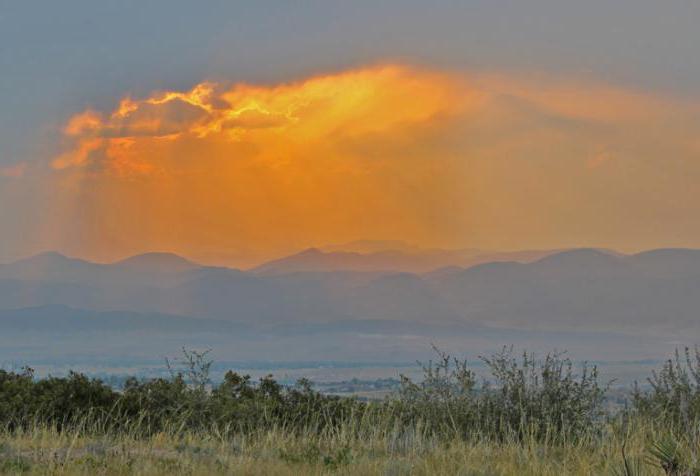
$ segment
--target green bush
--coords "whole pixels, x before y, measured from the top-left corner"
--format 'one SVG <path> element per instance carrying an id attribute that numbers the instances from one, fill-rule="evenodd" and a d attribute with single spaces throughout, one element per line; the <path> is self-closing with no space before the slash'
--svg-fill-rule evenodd
<path id="1" fill-rule="evenodd" d="M 540 362 L 532 355 L 525 354 L 519 359 L 513 355 L 512 349 L 504 348 L 500 353 L 481 359 L 490 371 L 491 379 L 478 384 L 475 373 L 469 369 L 466 361 L 460 361 L 441 353 L 439 360 L 424 366 L 424 379 L 417 384 L 404 376 L 401 391 L 395 405 L 413 420 L 419 419 L 434 433 L 465 437 L 474 435 L 500 439 L 508 438 L 561 439 L 574 438 L 596 429 L 604 416 L 603 403 L 606 387 L 599 384 L 597 369 L 583 364 L 580 374 L 574 373 L 572 361 L 559 353 L 549 354 Z"/>
<path id="2" fill-rule="evenodd" d="M 34 381 L 33 369 L 25 368 L 20 374 L 0 370 L 0 422 L 10 428 L 31 420 L 47 422 L 59 428 L 83 418 L 91 412 L 100 413 L 109 411 L 119 399 L 119 394 L 98 380 L 90 379 L 83 375 L 72 372 L 65 378 L 50 378 Z"/>
<path id="3" fill-rule="evenodd" d="M 694 433 L 700 421 L 700 350 L 696 348 L 692 350 L 686 347 L 682 353 L 676 350 L 674 357 L 666 361 L 658 372 L 654 371 L 648 382 L 651 390 L 643 390 L 636 384 L 633 393 L 633 409 L 643 416 L 661 421 L 673 429 L 687 433 Z"/>
<path id="4" fill-rule="evenodd" d="M 14 372 L 0 370 L 0 425 L 10 430 L 42 423 L 57 428 L 89 428 L 93 431 L 128 431 L 132 434 L 145 436 L 164 431 L 206 431 L 227 438 L 234 435 L 277 429 L 292 433 L 321 435 L 341 430 L 357 439 L 377 433 L 388 435 L 398 444 L 416 437 L 439 439 L 473 439 L 564 442 L 599 435 L 609 420 L 604 410 L 606 385 L 600 384 L 597 369 L 583 364 L 577 371 L 571 360 L 560 353 L 547 354 L 540 360 L 529 354 L 516 355 L 505 347 L 501 352 L 481 359 L 488 375 L 480 380 L 467 363 L 438 352 L 438 359 L 423 365 L 424 377 L 415 381 L 403 376 L 399 392 L 383 401 L 365 402 L 356 399 L 325 395 L 313 390 L 309 381 L 301 380 L 294 386 L 282 386 L 269 375 L 255 382 L 248 376 L 229 371 L 220 383 L 213 385 L 209 378 L 210 362 L 206 353 L 185 352 L 184 368 L 176 372 L 168 362 L 171 377 L 146 380 L 128 378 L 122 389 L 116 390 L 99 381 L 74 372 L 63 378 L 36 379 L 31 369 Z M 661 422 L 665 431 L 695 445 L 700 411 L 700 353 L 686 349 L 684 354 L 678 353 L 650 378 L 648 391 L 636 386 L 632 393 L 631 404 L 615 421 L 622 422 L 637 418 Z"/>
<path id="5" fill-rule="evenodd" d="M 324 395 L 312 389 L 310 382 L 302 380 L 294 387 L 281 386 L 270 375 L 254 382 L 248 377 L 229 371 L 219 385 L 211 386 L 208 374 L 211 362 L 206 360 L 206 353 L 185 352 L 186 370 L 176 372 L 171 369 L 172 377 L 146 380 L 128 378 L 120 392 L 97 380 L 71 372 L 67 378 L 53 377 L 37 380 L 30 368 L 18 373 L 0 371 L 0 425 L 12 430 L 20 426 L 47 424 L 58 429 L 82 425 L 89 428 L 125 430 L 145 435 L 167 430 L 215 430 L 220 434 L 245 432 L 283 427 L 288 430 L 301 432 L 310 430 L 319 432 L 327 428 L 340 427 L 352 414 L 365 405 L 353 399 Z"/>

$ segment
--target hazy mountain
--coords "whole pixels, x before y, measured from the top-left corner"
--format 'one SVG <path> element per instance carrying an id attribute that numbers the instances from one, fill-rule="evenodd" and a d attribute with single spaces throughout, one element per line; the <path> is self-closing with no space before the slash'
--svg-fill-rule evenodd
<path id="1" fill-rule="evenodd" d="M 435 259 L 433 256 L 408 254 L 404 252 L 392 250 L 375 252 L 367 254 L 343 251 L 325 252 L 315 248 L 311 248 L 296 254 L 271 261 L 254 268 L 253 272 L 266 275 L 305 272 L 340 271 L 360 271 L 364 272 L 377 271 L 391 271 L 404 272 L 428 270 L 433 268 Z"/>
<path id="2" fill-rule="evenodd" d="M 533 262 L 493 262 L 465 268 L 453 266 L 422 274 L 391 271 L 334 270 L 335 268 L 369 261 L 368 268 L 376 265 L 378 253 L 367 255 L 343 252 L 333 253 L 311 250 L 270 264 L 270 268 L 249 272 L 225 268 L 203 267 L 171 254 L 147 254 L 112 264 L 96 264 L 52 254 L 45 254 L 0 267 L 0 310 L 48 306 L 66 306 L 100 313 L 113 311 L 155 315 L 176 315 L 257 325 L 295 325 L 299 323 L 332 324 L 356 320 L 392 321 L 430 325 L 473 325 L 523 329 L 614 331 L 638 333 L 663 331 L 679 333 L 700 329 L 700 250 L 658 250 L 627 256 L 591 249 L 578 249 L 548 255 Z M 296 271 L 300 264 L 314 263 L 320 270 Z"/>
<path id="3" fill-rule="evenodd" d="M 501 326 L 556 329 L 601 329 L 640 332 L 663 329 L 668 330 L 699 329 L 700 290 L 699 265 L 693 273 L 689 263 L 698 252 L 689 250 L 657 254 L 652 260 L 646 255 L 616 256 L 594 250 L 574 250 L 550 256 L 529 264 L 507 263 L 487 264 L 432 279 L 433 285 L 467 319 Z"/>
<path id="4" fill-rule="evenodd" d="M 64 282 L 79 281 L 85 277 L 100 270 L 102 265 L 97 264 L 86 261 L 80 259 L 70 258 L 55 252 L 46 252 L 8 264 L 0 264 L 0 279 L 33 280 L 46 280 L 44 281 L 56 280 Z"/>
<path id="5" fill-rule="evenodd" d="M 112 268 L 123 269 L 136 272 L 157 274 L 180 273 L 203 267 L 202 266 L 177 255 L 172 253 L 152 252 L 131 257 L 117 262 L 112 265 Z"/>
<path id="6" fill-rule="evenodd" d="M 366 319 L 398 320 L 402 321 L 431 323 L 436 324 L 458 321 L 460 316 L 459 312 L 451 307 L 449 303 L 441 295 L 440 290 L 433 287 L 418 275 L 404 273 L 381 276 L 364 285 L 350 289 L 345 300 L 350 315 Z"/>
<path id="7" fill-rule="evenodd" d="M 100 264 L 74 258 L 70 258 L 55 252 L 46 252 L 8 264 L 0 265 L 0 279 L 4 279 L 43 282 L 80 283 L 90 286 L 108 286 L 158 284 L 166 284 L 179 276 L 183 276 L 188 272 L 202 268 L 202 266 L 171 253 L 149 253 L 135 256 L 110 264 Z"/>
<path id="8" fill-rule="evenodd" d="M 640 271 L 660 277 L 665 277 L 669 278 L 700 276 L 700 250 L 686 249 L 657 249 L 636 254 L 628 257 L 627 261 L 633 264 Z"/>
<path id="9" fill-rule="evenodd" d="M 456 250 L 401 248 L 363 253 L 354 251 L 324 251 L 313 247 L 296 254 L 267 262 L 254 268 L 253 272 L 266 275 L 302 272 L 337 271 L 343 270 L 348 271 L 376 272 L 387 271 L 417 273 L 425 273 L 441 268 L 451 266 L 467 267 L 486 262 L 505 261 L 529 262 L 557 252 L 556 250 L 530 250 L 507 252 L 488 252 L 472 249 Z"/>

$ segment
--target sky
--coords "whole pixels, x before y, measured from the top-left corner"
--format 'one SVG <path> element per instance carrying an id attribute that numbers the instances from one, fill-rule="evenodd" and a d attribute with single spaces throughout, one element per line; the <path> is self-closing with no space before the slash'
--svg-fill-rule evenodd
<path id="1" fill-rule="evenodd" d="M 24 2 L 0 0 L 0 262 L 50 249 L 103 262 L 152 250 L 171 251 L 205 261 L 242 266 L 303 248 L 360 239 L 401 239 L 424 247 L 467 247 L 511 249 L 599 246 L 631 251 L 659 247 L 700 247 L 700 189 L 700 57 L 696 53 L 700 4 L 694 1 L 457 1 L 251 2 L 219 1 Z"/>

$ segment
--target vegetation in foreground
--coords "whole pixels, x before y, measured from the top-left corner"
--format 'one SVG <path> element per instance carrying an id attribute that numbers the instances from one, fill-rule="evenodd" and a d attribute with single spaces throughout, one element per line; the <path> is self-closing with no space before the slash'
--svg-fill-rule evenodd
<path id="1" fill-rule="evenodd" d="M 319 394 L 304 380 L 294 388 L 283 387 L 269 377 L 256 382 L 230 371 L 222 383 L 212 386 L 208 378 L 209 362 L 203 353 L 185 352 L 186 367 L 169 378 L 144 381 L 132 379 L 119 391 L 77 373 L 65 378 L 34 379 L 30 368 L 18 373 L 0 371 L 0 472 L 12 474 L 361 474 L 615 474 L 622 475 L 655 474 L 681 475 L 700 474 L 700 352 L 686 349 L 649 378 L 649 389 L 634 388 L 626 408 L 614 411 L 606 410 L 606 386 L 600 382 L 595 367 L 577 368 L 561 354 L 551 354 L 540 360 L 528 354 L 517 357 L 508 349 L 484 360 L 492 377 L 480 382 L 466 363 L 440 354 L 439 359 L 424 366 L 424 377 L 419 383 L 404 378 L 399 393 L 383 401 L 371 402 Z"/>

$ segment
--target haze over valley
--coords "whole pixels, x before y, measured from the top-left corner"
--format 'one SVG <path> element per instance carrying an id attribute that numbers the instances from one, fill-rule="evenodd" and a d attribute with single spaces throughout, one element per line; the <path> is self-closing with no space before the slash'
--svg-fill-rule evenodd
<path id="1" fill-rule="evenodd" d="M 700 301 L 700 249 L 658 249 L 630 255 L 596 249 L 543 250 L 508 252 L 481 252 L 477 250 L 426 250 L 394 244 L 364 242 L 318 249 L 309 249 L 244 270 L 201 265 L 171 253 L 147 253 L 105 265 L 49 252 L 0 266 L 0 297 L 1 359 L 112 359 L 122 356 L 149 358 L 170 353 L 179 346 L 215 347 L 218 358 L 257 361 L 370 361 L 405 362 L 431 355 L 433 344 L 472 356 L 506 344 L 528 349 L 555 346 L 571 350 L 580 358 L 618 360 L 661 358 L 670 346 L 692 342 L 688 337 L 700 331 L 697 311 Z"/>

